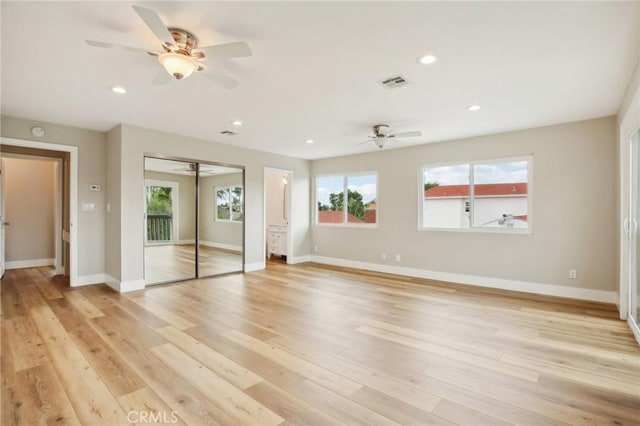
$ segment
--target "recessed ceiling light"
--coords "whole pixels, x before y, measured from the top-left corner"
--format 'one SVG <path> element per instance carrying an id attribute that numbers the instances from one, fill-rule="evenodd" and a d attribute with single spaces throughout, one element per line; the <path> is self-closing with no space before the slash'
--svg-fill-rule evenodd
<path id="1" fill-rule="evenodd" d="M 113 92 L 120 94 L 126 94 L 127 92 L 127 91 L 124 87 L 120 86 L 114 86 L 110 88 Z"/>
<path id="2" fill-rule="evenodd" d="M 236 126 L 242 126 L 243 124 L 244 123 L 240 120 L 235 120 L 230 123 Z"/>
<path id="3" fill-rule="evenodd" d="M 314 142 L 314 140 L 310 139 L 305 140 L 305 143 L 308 144 L 313 144 Z"/>
<path id="4" fill-rule="evenodd" d="M 418 62 L 425 65 L 432 64 L 436 62 L 437 58 L 432 54 L 427 54 L 418 58 Z"/>
<path id="5" fill-rule="evenodd" d="M 470 111 L 477 111 L 481 109 L 482 108 L 478 105 L 472 105 L 466 108 Z"/>

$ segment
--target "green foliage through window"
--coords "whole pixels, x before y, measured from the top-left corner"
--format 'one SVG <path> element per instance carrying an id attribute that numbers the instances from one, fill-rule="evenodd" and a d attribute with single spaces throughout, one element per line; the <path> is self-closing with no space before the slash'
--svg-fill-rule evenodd
<path id="1" fill-rule="evenodd" d="M 244 218 L 244 196 L 242 186 L 236 185 L 235 186 L 221 187 L 217 187 L 214 189 L 215 197 L 215 219 L 218 221 L 242 222 Z"/>

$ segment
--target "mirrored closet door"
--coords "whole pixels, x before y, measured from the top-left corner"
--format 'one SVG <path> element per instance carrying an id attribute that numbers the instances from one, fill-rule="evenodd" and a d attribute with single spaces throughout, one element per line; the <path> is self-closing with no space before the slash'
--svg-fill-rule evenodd
<path id="1" fill-rule="evenodd" d="M 244 213 L 244 176 L 243 169 L 209 164 L 200 164 L 199 191 L 199 258 L 198 266 L 199 276 L 203 277 L 242 271 L 244 262 L 243 257 Z"/>
<path id="2" fill-rule="evenodd" d="M 144 164 L 145 187 L 144 192 L 145 219 L 144 223 L 145 281 L 150 285 L 218 275 L 243 271 L 244 259 L 244 169 L 239 167 L 173 159 L 145 157 Z"/>

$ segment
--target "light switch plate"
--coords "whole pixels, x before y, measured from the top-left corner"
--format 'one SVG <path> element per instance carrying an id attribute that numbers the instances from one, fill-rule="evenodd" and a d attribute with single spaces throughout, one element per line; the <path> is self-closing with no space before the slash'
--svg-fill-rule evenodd
<path id="1" fill-rule="evenodd" d="M 90 191 L 94 191 L 97 192 L 101 191 L 101 185 L 97 184 L 90 184 L 89 187 Z"/>

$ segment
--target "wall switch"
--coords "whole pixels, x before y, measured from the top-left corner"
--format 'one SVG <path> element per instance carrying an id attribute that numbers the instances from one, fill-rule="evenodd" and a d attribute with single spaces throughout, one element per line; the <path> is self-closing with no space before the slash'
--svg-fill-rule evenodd
<path id="1" fill-rule="evenodd" d="M 569 269 L 569 278 L 572 279 L 576 279 L 577 277 L 577 271 L 575 269 L 571 269 L 570 271 Z"/>
<path id="2" fill-rule="evenodd" d="M 81 210 L 84 211 L 95 211 L 95 203 L 82 203 L 81 206 Z"/>
<path id="3" fill-rule="evenodd" d="M 381 255 L 381 259 L 384 260 L 386 260 L 386 253 L 382 253 Z"/>
<path id="4" fill-rule="evenodd" d="M 106 203 L 106 212 L 110 212 L 111 208 L 110 205 L 110 203 Z"/>
<path id="5" fill-rule="evenodd" d="M 101 191 L 101 185 L 97 184 L 90 184 L 89 186 L 89 190 L 92 191 L 98 192 Z"/>
<path id="6" fill-rule="evenodd" d="M 395 257 L 396 262 L 400 262 L 401 261 L 401 257 L 398 253 Z"/>

